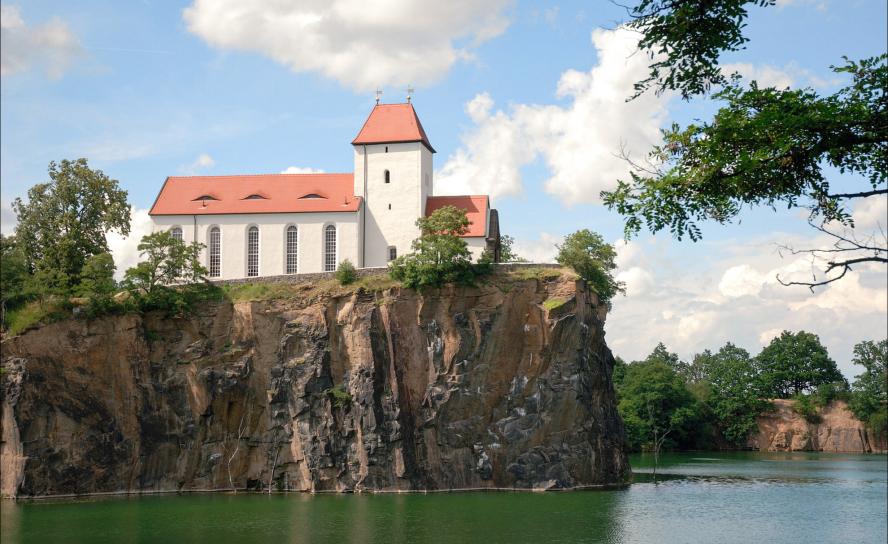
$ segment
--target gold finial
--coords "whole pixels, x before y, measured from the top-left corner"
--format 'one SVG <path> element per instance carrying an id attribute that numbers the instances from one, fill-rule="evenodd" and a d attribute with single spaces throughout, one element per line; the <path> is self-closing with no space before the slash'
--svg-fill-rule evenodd
<path id="1" fill-rule="evenodd" d="M 411 85 L 407 85 L 407 102 L 410 103 L 412 98 L 412 94 L 416 91 L 415 90 Z"/>

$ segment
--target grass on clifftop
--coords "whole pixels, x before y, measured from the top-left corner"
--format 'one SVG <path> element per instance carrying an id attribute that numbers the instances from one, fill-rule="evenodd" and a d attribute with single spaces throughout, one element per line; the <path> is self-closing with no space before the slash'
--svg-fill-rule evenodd
<path id="1" fill-rule="evenodd" d="M 332 279 L 309 282 L 289 283 L 272 283 L 259 280 L 251 283 L 229 284 L 223 285 L 221 288 L 226 297 L 233 302 L 252 302 L 292 298 L 310 299 L 320 296 L 341 296 L 362 289 L 373 292 L 400 286 L 399 282 L 392 280 L 386 273 L 359 278 L 347 286 L 341 286 L 337 280 Z"/>
<path id="2" fill-rule="evenodd" d="M 512 280 L 519 281 L 535 279 L 542 281 L 549 281 L 557 279 L 563 276 L 572 277 L 576 277 L 575 273 L 568 269 L 564 268 L 538 267 L 527 267 L 507 271 L 505 275 Z"/>

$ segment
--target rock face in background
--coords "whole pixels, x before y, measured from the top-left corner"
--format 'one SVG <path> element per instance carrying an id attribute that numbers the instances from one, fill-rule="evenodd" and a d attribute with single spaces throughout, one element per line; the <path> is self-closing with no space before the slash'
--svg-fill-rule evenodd
<path id="1" fill-rule="evenodd" d="M 2 414 L 2 495 L 35 496 L 105 492 L 264 488 L 307 491 L 466 489 L 499 487 L 556 488 L 624 482 L 629 472 L 611 378 L 613 360 L 602 330 L 605 310 L 580 282 L 563 278 L 552 280 L 495 281 L 479 287 L 443 289 L 425 296 L 397 288 L 372 292 L 361 290 L 342 296 L 304 296 L 272 301 L 208 305 L 195 317 L 183 319 L 131 315 L 54 323 L 3 342 Z"/>
<path id="2" fill-rule="evenodd" d="M 855 453 L 886 452 L 886 443 L 875 440 L 866 429 L 864 424 L 854 416 L 844 401 L 834 401 L 819 412 L 820 423 L 810 423 L 793 409 L 793 401 L 786 399 L 776 399 L 771 401 L 774 406 L 774 410 L 758 418 L 758 433 L 750 436 L 749 447 L 763 451 L 817 451 Z"/>

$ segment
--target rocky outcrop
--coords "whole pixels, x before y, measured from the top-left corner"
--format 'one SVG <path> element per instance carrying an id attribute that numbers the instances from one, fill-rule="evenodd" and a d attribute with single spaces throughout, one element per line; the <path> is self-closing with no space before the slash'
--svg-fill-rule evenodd
<path id="1" fill-rule="evenodd" d="M 613 358 L 603 339 L 605 309 L 581 283 L 568 278 L 518 280 L 498 279 L 477 287 L 451 287 L 423 295 L 398 288 L 327 295 L 307 294 L 259 302 L 209 304 L 190 319 L 132 315 L 58 322 L 2 342 L 2 492 L 4 496 L 43 496 L 69 494 L 246 488 L 310 491 L 415 490 L 487 488 L 559 488 L 624 482 L 629 473 L 611 379 Z"/>
<path id="2" fill-rule="evenodd" d="M 855 453 L 886 452 L 885 442 L 874 438 L 867 430 L 864 424 L 854 416 L 844 401 L 834 401 L 818 412 L 817 422 L 810 422 L 793 409 L 794 401 L 786 399 L 774 399 L 772 410 L 758 418 L 758 432 L 751 436 L 748 444 L 750 448 L 765 451 L 817 451 Z"/>

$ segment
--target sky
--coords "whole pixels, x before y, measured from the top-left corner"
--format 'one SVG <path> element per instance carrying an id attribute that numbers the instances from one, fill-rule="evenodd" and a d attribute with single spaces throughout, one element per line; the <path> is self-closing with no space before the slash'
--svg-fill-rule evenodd
<path id="1" fill-rule="evenodd" d="M 643 159 L 664 126 L 709 118 L 719 105 L 704 97 L 687 102 L 673 96 L 648 94 L 627 103 L 634 82 L 645 77 L 648 59 L 636 51 L 637 35 L 621 27 L 626 10 L 609 1 L 581 2 L 346 0 L 258 2 L 218 1 L 58 2 L 34 0 L 2 4 L 2 67 L 0 71 L 0 227 L 7 235 L 15 227 L 10 202 L 46 178 L 49 161 L 85 157 L 127 189 L 134 214 L 130 240 L 111 232 L 109 240 L 119 272 L 136 262 L 136 240 L 151 229 L 147 211 L 167 175 L 270 173 L 288 171 L 352 172 L 354 162 L 350 144 L 372 107 L 378 87 L 384 102 L 404 102 L 408 84 L 416 89 L 412 100 L 435 150 L 435 193 L 440 194 L 490 193 L 504 232 L 514 237 L 518 254 L 538 262 L 551 262 L 562 236 L 586 227 L 598 232 L 618 248 L 619 279 L 626 282 L 627 295 L 616 299 L 606 325 L 607 343 L 625 360 L 641 359 L 661 341 L 684 358 L 731 341 L 755 354 L 783 329 L 816 332 L 848 378 L 859 372 L 851 363 L 853 345 L 861 340 L 885 338 L 888 323 L 888 283 L 884 266 L 863 267 L 817 292 L 780 286 L 775 278 L 809 278 L 811 263 L 779 247 L 820 247 L 828 241 L 808 227 L 800 210 L 749 209 L 732 225 L 704 224 L 704 239 L 696 243 L 645 233 L 624 241 L 622 217 L 602 206 L 598 194 L 629 174 L 621 152 Z M 763 85 L 810 87 L 820 93 L 834 93 L 847 79 L 828 70 L 830 65 L 883 53 L 886 46 L 886 3 L 882 0 L 780 0 L 774 8 L 750 8 L 747 49 L 723 56 L 723 66 Z M 870 198 L 853 210 L 859 233 L 886 228 L 887 199 Z M 838 187 L 858 187 L 861 181 L 832 171 L 829 179 Z"/>

